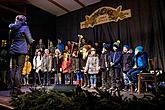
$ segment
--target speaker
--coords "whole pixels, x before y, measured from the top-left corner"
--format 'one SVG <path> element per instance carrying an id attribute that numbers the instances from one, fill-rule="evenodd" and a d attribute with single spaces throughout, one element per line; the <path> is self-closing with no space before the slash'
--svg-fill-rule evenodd
<path id="1" fill-rule="evenodd" d="M 55 87 L 53 89 L 59 92 L 72 92 L 76 90 L 76 86 L 74 85 L 62 84 L 58 84 L 53 86 Z"/>

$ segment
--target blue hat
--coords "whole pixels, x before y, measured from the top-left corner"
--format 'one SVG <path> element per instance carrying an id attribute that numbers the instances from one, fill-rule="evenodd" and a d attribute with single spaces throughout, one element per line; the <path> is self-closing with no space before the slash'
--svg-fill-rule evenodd
<path id="1" fill-rule="evenodd" d="M 129 49 L 129 45 L 125 44 L 126 45 L 122 46 L 126 48 Z"/>
<path id="2" fill-rule="evenodd" d="M 143 52 L 143 46 L 138 46 L 134 49 L 140 52 Z"/>
<path id="3" fill-rule="evenodd" d="M 111 44 L 109 44 L 103 43 L 103 48 L 107 49 L 108 51 L 111 47 Z"/>

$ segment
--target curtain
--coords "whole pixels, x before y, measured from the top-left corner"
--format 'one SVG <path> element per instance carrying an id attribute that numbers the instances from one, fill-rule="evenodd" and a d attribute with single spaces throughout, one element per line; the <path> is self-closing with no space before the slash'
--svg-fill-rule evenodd
<path id="1" fill-rule="evenodd" d="M 107 42 L 112 43 L 118 39 L 121 41 L 121 46 L 124 44 L 129 44 L 133 50 L 137 45 L 143 45 L 145 50 L 148 54 L 150 59 L 156 58 L 158 63 L 157 63 L 156 67 L 158 68 L 165 69 L 165 50 L 164 46 L 165 38 L 164 39 L 165 33 L 165 1 L 163 0 L 104 0 L 100 2 L 93 5 L 88 6 L 84 8 L 67 14 L 56 18 L 56 37 L 62 39 L 65 43 L 67 40 L 71 40 L 78 41 L 78 34 L 82 34 L 86 39 L 87 41 L 100 42 Z M 104 24 L 98 25 L 92 28 L 82 29 L 80 29 L 80 22 L 84 21 L 85 19 L 85 15 L 89 15 L 99 8 L 105 6 L 109 6 L 115 8 L 116 8 L 120 5 L 122 5 L 122 10 L 131 9 L 131 11 L 132 17 L 116 22 L 112 22 Z"/>

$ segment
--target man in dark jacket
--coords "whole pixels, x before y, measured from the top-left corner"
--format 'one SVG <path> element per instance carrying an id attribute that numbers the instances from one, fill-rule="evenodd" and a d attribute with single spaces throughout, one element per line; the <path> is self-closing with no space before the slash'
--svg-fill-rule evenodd
<path id="1" fill-rule="evenodd" d="M 9 33 L 11 40 L 12 40 L 11 45 L 9 52 L 11 55 L 12 63 L 11 74 L 11 78 L 13 90 L 12 93 L 21 93 L 21 75 L 23 67 L 25 61 L 25 57 L 28 52 L 28 43 L 31 44 L 34 42 L 34 41 L 31 35 L 29 28 L 26 23 L 26 17 L 23 15 L 17 15 L 15 19 L 15 23 L 10 24 L 9 26 L 10 30 L 10 35 Z"/>

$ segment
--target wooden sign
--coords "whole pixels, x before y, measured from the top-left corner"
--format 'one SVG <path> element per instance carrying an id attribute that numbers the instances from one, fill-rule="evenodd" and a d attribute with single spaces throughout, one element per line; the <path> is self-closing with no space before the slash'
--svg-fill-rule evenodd
<path id="1" fill-rule="evenodd" d="M 122 10 L 122 6 L 121 5 L 116 8 L 117 9 L 110 7 L 102 7 L 98 9 L 89 16 L 87 14 L 85 17 L 86 20 L 82 22 L 80 22 L 80 29 L 82 29 L 92 27 L 92 28 L 96 25 L 102 24 L 110 22 L 118 22 L 116 21 L 121 20 L 131 17 L 131 10 L 129 9 L 121 11 Z"/>

